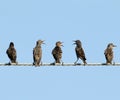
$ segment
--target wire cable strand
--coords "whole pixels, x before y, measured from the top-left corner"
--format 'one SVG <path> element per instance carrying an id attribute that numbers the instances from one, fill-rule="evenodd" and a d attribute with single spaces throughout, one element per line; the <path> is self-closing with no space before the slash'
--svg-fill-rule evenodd
<path id="1" fill-rule="evenodd" d="M 54 65 L 49 63 L 42 63 L 41 65 L 38 66 L 39 68 L 40 66 L 120 66 L 120 63 L 108 64 L 108 65 L 104 63 L 89 63 L 85 65 L 83 64 L 78 63 L 78 64 L 74 64 L 74 63 L 62 63 L 62 64 L 54 64 Z M 7 63 L 0 63 L 0 66 L 33 66 L 34 67 L 34 65 L 32 63 L 18 63 L 18 64 L 7 64 Z M 37 66 L 36 67 L 37 67 Z"/>

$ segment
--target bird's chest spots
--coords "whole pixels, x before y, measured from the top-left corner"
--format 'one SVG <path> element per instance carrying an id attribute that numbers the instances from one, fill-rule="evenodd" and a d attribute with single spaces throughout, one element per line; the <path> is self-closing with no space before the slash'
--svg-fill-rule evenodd
<path id="1" fill-rule="evenodd" d="M 113 55 L 113 51 L 111 50 L 109 50 L 107 51 L 109 55 Z"/>

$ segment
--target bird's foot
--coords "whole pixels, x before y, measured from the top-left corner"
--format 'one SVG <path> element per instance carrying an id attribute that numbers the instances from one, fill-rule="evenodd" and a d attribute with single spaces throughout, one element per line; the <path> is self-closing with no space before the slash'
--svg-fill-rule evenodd
<path id="1" fill-rule="evenodd" d="M 111 65 L 111 63 L 106 63 L 106 65 Z"/>
<path id="2" fill-rule="evenodd" d="M 16 62 L 16 65 L 18 65 L 18 62 Z"/>
<path id="3" fill-rule="evenodd" d="M 84 62 L 84 66 L 87 65 L 87 62 Z"/>
<path id="4" fill-rule="evenodd" d="M 51 65 L 55 65 L 55 62 L 51 63 L 49 64 Z"/>
<path id="5" fill-rule="evenodd" d="M 60 63 L 52 62 L 54 63 L 50 63 L 50 65 L 54 65 L 58 66 L 62 65 L 63 67 L 64 63 L 65 62 Z"/>
<path id="6" fill-rule="evenodd" d="M 60 63 L 55 63 L 56 66 L 60 66 L 62 64 Z"/>
<path id="7" fill-rule="evenodd" d="M 64 64 L 64 62 L 62 62 L 62 67 Z"/>
<path id="8" fill-rule="evenodd" d="M 43 64 L 43 62 L 41 62 L 40 65 L 41 67 Z"/>
<path id="9" fill-rule="evenodd" d="M 33 67 L 35 65 L 34 61 L 33 63 Z"/>
<path id="10" fill-rule="evenodd" d="M 81 63 L 79 63 L 75 62 L 74 65 L 76 66 L 77 65 L 81 65 Z"/>
<path id="11" fill-rule="evenodd" d="M 4 64 L 6 65 L 11 65 L 11 63 L 9 62 L 7 63 Z"/>
<path id="12" fill-rule="evenodd" d="M 113 62 L 113 65 L 115 65 L 115 62 Z"/>
<path id="13" fill-rule="evenodd" d="M 18 65 L 18 62 L 10 62 L 7 64 L 12 65 Z"/>
<path id="14" fill-rule="evenodd" d="M 77 62 L 74 62 L 75 67 L 77 64 Z"/>
<path id="15" fill-rule="evenodd" d="M 37 63 L 33 62 L 33 66 L 38 67 L 39 65 Z"/>

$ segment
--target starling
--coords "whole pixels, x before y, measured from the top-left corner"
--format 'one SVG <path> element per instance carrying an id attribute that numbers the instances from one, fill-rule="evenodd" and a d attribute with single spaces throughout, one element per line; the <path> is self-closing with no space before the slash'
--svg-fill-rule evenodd
<path id="1" fill-rule="evenodd" d="M 113 47 L 115 47 L 117 46 L 112 43 L 109 43 L 106 49 L 105 50 L 104 54 L 106 59 L 106 64 L 112 64 L 113 56 L 114 56 L 113 53 Z"/>
<path id="2" fill-rule="evenodd" d="M 80 40 L 73 41 L 76 42 L 73 44 L 76 44 L 75 53 L 76 51 L 77 61 L 76 59 L 75 64 L 78 62 L 79 58 L 83 61 L 84 65 L 87 64 L 85 55 L 84 51 L 82 47 L 82 44 Z"/>
<path id="3" fill-rule="evenodd" d="M 14 47 L 14 43 L 12 42 L 11 41 L 9 47 L 6 52 L 6 53 L 8 56 L 10 60 L 10 64 L 13 63 L 18 63 L 16 62 L 17 56 L 16 49 Z"/>
<path id="4" fill-rule="evenodd" d="M 53 58 L 55 59 L 55 63 L 56 63 L 60 64 L 61 62 L 62 55 L 62 51 L 61 47 L 62 45 L 63 47 L 62 42 L 58 41 L 57 43 L 56 41 L 56 46 L 55 47 L 52 51 Z"/>
<path id="5" fill-rule="evenodd" d="M 39 39 L 36 43 L 35 49 L 34 47 L 33 50 L 33 61 L 34 59 L 33 65 L 38 66 L 39 66 L 40 62 L 41 62 L 42 54 L 41 44 L 44 44 L 44 41 L 40 40 Z"/>

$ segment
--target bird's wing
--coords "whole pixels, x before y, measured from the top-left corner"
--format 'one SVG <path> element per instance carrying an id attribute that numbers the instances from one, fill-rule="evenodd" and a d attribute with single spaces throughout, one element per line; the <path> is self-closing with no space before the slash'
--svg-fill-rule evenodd
<path id="1" fill-rule="evenodd" d="M 13 57 L 13 59 L 16 59 L 16 55 L 17 57 L 16 53 L 16 49 L 14 48 L 11 49 L 11 54 Z"/>
<path id="2" fill-rule="evenodd" d="M 41 57 L 42 55 L 42 51 L 39 47 L 35 47 L 33 50 L 33 56 L 36 56 Z"/>
<path id="3" fill-rule="evenodd" d="M 57 61 L 57 59 L 61 59 L 62 55 L 62 51 L 60 47 L 56 47 L 52 50 L 52 54 L 55 60 L 56 59 Z"/>
<path id="4" fill-rule="evenodd" d="M 17 54 L 16 53 L 16 49 L 14 48 L 8 48 L 6 52 L 9 58 L 13 60 L 16 60 Z"/>
<path id="5" fill-rule="evenodd" d="M 109 49 L 107 48 L 104 53 L 105 57 L 107 61 L 107 62 L 111 62 L 113 58 L 113 53 L 112 49 Z"/>
<path id="6" fill-rule="evenodd" d="M 113 54 L 113 53 L 112 49 L 106 49 L 104 53 L 104 55 L 108 55 L 112 56 Z"/>
<path id="7" fill-rule="evenodd" d="M 105 49 L 104 54 L 105 55 L 107 55 L 108 54 L 107 49 Z"/>
<path id="8" fill-rule="evenodd" d="M 9 47 L 6 52 L 6 53 L 10 59 L 11 56 L 11 51 Z"/>
<path id="9" fill-rule="evenodd" d="M 57 53 L 56 46 L 52 51 L 52 55 L 53 55 Z"/>
<path id="10" fill-rule="evenodd" d="M 86 60 L 85 54 L 83 48 L 78 48 L 74 49 L 76 50 L 76 56 Z"/>

